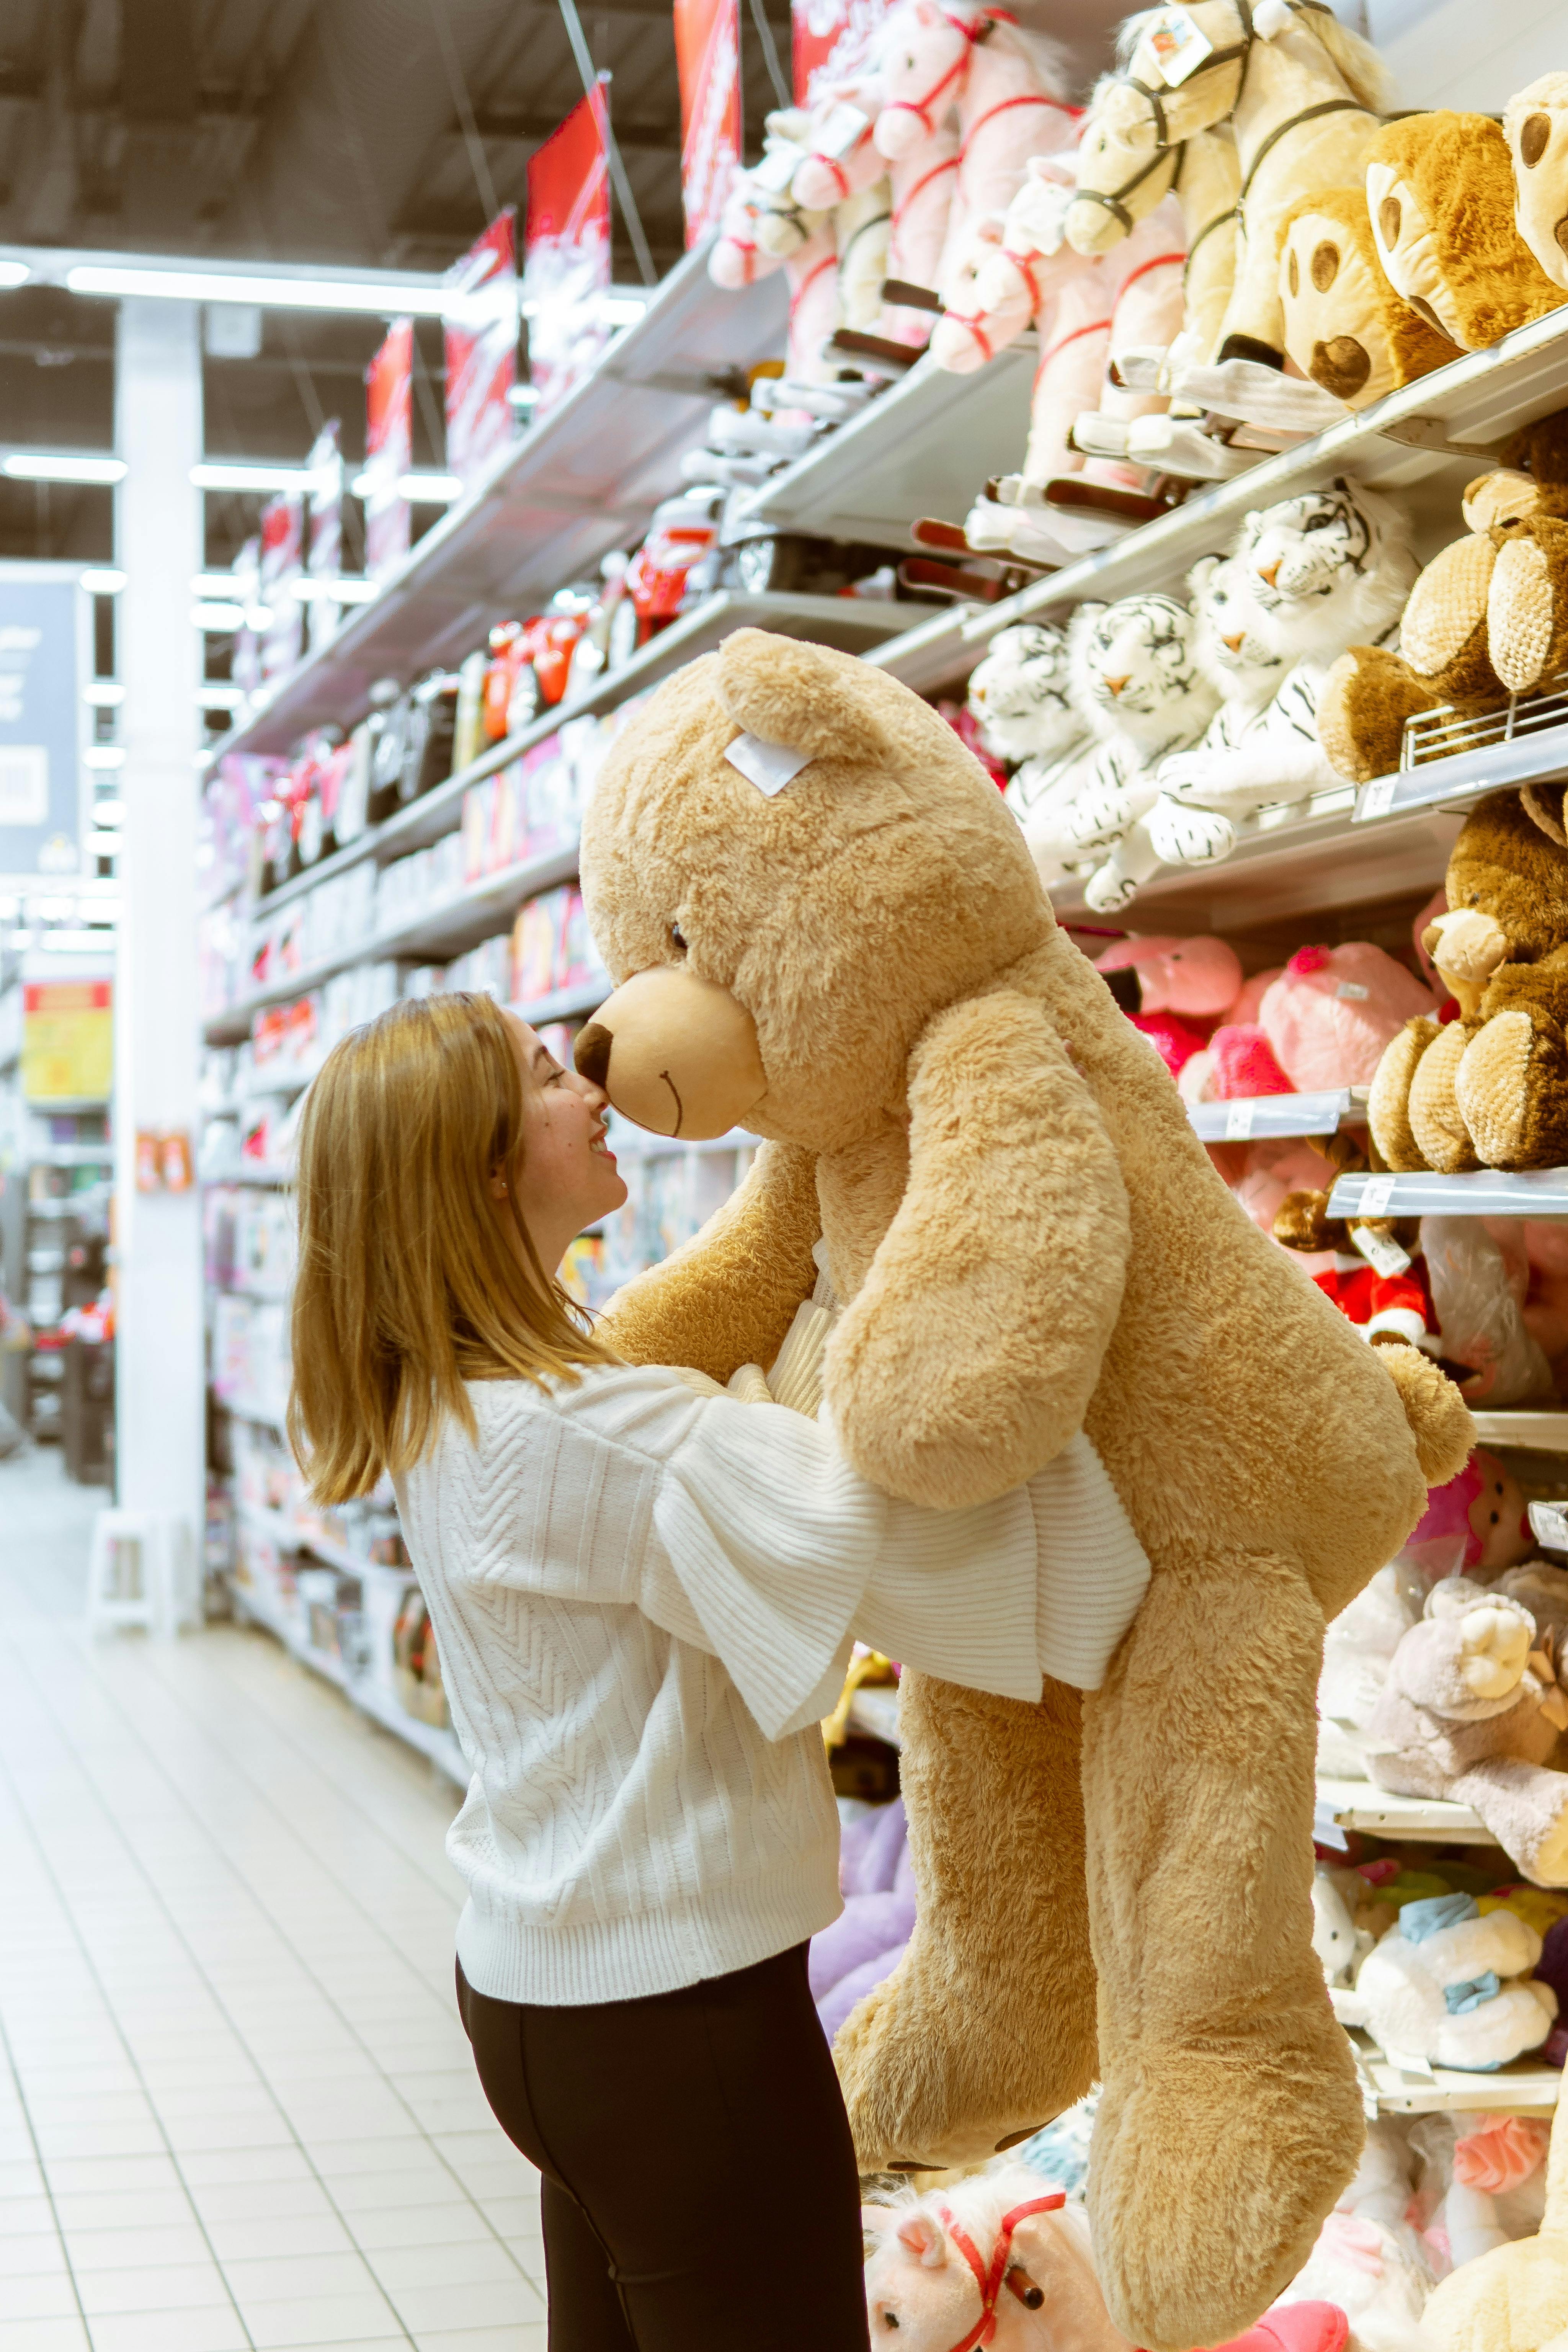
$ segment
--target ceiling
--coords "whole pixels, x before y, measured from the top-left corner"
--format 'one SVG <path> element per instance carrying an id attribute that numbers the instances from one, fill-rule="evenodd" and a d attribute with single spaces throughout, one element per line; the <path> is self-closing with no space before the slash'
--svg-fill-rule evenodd
<path id="1" fill-rule="evenodd" d="M 558 0 L 5 0 L 0 10 L 0 242 L 438 269 L 454 260 L 501 204 L 524 205 L 527 160 L 582 94 L 583 81 Z M 269 311 L 257 358 L 206 362 L 206 438 L 210 454 L 300 458 L 323 418 L 339 415 L 351 457 L 363 447 L 363 371 L 383 331 L 377 322 Z M 13 444 L 106 448 L 112 443 L 112 305 L 41 288 L 0 294 L 0 438 Z M 679 106 L 669 0 L 577 0 L 590 64 L 611 74 L 611 119 L 655 273 L 668 269 L 683 247 L 679 175 Z M 0 483 L 0 554 L 106 560 L 111 551 L 108 493 Z M 750 155 L 774 95 L 757 18 L 764 15 L 785 74 L 789 71 L 788 0 L 741 0 L 743 102 Z M 1045 0 L 1021 13 L 1063 40 L 1085 85 L 1104 60 L 1120 8 L 1108 0 Z M 423 324 L 416 404 L 416 463 L 439 461 L 439 329 Z M 253 500 L 209 499 L 210 560 L 223 562 L 256 520 Z M 635 284 L 642 273 L 620 203 L 616 205 L 615 278 Z"/>

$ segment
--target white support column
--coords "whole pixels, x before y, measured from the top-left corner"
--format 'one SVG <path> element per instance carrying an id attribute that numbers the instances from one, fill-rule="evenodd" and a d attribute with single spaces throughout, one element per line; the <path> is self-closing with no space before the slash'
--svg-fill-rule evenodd
<path id="1" fill-rule="evenodd" d="M 199 1193 L 138 1192 L 134 1151 L 138 1129 L 184 1130 L 195 1147 L 199 1058 L 196 936 L 197 704 L 202 640 L 191 624 L 192 582 L 204 562 L 203 502 L 189 476 L 204 454 L 200 306 L 143 297 L 121 300 L 117 338 L 116 447 L 129 469 L 116 494 L 116 561 L 127 576 L 116 611 L 125 813 L 120 864 L 121 899 L 115 1022 L 118 1501 L 122 1508 L 166 1517 L 176 1535 L 175 1621 L 190 1622 L 198 1612 L 205 1501 L 205 1378 Z"/>

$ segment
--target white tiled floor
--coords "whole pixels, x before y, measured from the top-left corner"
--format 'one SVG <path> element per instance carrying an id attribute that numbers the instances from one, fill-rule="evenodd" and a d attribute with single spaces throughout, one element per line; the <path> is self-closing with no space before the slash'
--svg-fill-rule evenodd
<path id="1" fill-rule="evenodd" d="M 87 1528 L 102 1496 L 68 1486 L 49 1451 L 0 1468 L 0 2352 L 219 2352 L 353 2346 L 364 2352 L 542 2352 L 544 2307 L 536 2177 L 489 2117 L 454 2009 L 451 1955 L 458 1891 L 441 1844 L 458 1797 L 447 1782 L 258 1633 L 219 1627 L 164 1646 L 132 1635 L 89 1645 L 79 1627 Z"/>

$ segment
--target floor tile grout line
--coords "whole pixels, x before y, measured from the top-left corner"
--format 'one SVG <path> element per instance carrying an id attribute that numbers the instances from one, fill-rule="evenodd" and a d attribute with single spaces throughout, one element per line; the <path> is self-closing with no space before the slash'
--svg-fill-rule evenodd
<path id="1" fill-rule="evenodd" d="M 418 2130 L 420 2136 L 481 2218 L 496 2242 L 500 2245 L 521 2278 L 526 2281 L 537 2294 L 537 2287 L 513 2252 L 502 2233 L 490 2220 L 479 2200 L 471 2194 L 457 2170 L 422 2124 L 393 2078 L 387 2075 L 377 2059 L 335 1997 L 319 1977 L 314 1969 L 304 1958 L 288 1932 L 260 1901 L 254 1890 L 247 1889 L 258 1908 L 268 1920 L 280 1941 L 310 1980 L 317 1989 L 325 2003 L 342 2021 L 356 2043 L 374 2064 Z M 137 1869 L 153 1892 L 160 1908 L 170 1920 L 170 1924 L 183 1947 L 190 1953 L 193 1964 L 207 1985 L 216 2006 L 260 2076 L 281 2117 L 301 2151 L 314 2176 L 319 2179 L 334 2210 L 343 2221 L 352 2240 L 353 2234 L 352 2227 L 341 2213 L 327 2184 L 318 2172 L 312 2158 L 282 2105 L 254 2053 L 247 2038 L 230 2015 L 226 2005 L 205 1969 L 197 1958 L 189 1941 L 142 1859 L 126 1836 L 121 1825 L 109 1811 L 87 1770 L 85 1764 L 79 1755 L 78 1765 L 89 1785 L 93 1790 L 97 1803 L 113 1827 L 114 1832 L 134 1859 Z M 170 1773 L 138 1726 L 130 1718 L 118 1694 L 111 1689 L 97 1669 L 85 1643 L 79 1646 L 78 1663 L 86 1665 L 91 1679 L 101 1694 L 105 1703 L 117 1715 L 130 1738 L 142 1748 L 153 1769 L 168 1788 L 200 1835 L 214 1850 L 218 1858 L 237 1880 L 239 1875 L 216 1842 L 211 1832 L 192 1805 L 184 1791 Z M 257 1792 L 258 1801 L 267 1811 L 276 1813 L 277 1809 L 264 1790 L 258 1790 L 256 1781 L 247 1769 L 231 1757 L 226 1759 L 231 1769 Z M 195 1721 L 189 1709 L 159 1676 L 153 1676 L 160 1689 L 174 1701 L 192 1721 Z M 60 1737 L 65 1739 L 64 1730 L 58 1725 L 58 1717 L 45 1694 L 40 1690 L 38 1698 L 54 1718 Z M 353 1907 L 374 1927 L 375 1923 L 356 1897 L 350 1895 L 347 1898 Z M 197 1722 L 196 1727 L 204 1739 L 211 1743 L 211 1735 Z M 399 2325 L 404 2326 L 405 2334 L 410 2333 L 399 2314 Z M 392 2296 L 382 2289 L 390 2305 Z M 34 1674 L 29 1661 L 28 1672 Z"/>
<path id="2" fill-rule="evenodd" d="M 90 2329 L 71 2252 L 61 2221 L 53 2186 L 49 2179 L 25 2086 L 19 2074 L 3 2013 L 0 2013 L 0 2050 L 4 2053 L 34 2151 L 34 2156 L 81 2322 L 90 2342 Z"/>
<path id="3" fill-rule="evenodd" d="M 8 1763 L 0 1753 L 0 1769 L 19 1820 L 32 1840 L 41 1867 L 55 1894 L 89 1973 L 149 2108 L 169 2159 L 232 2307 L 247 2343 L 254 2352 L 255 2340 L 212 2242 L 205 2221 L 195 2200 L 163 2121 L 143 2075 L 142 2066 L 104 1985 L 96 1961 L 81 1933 L 46 1844 Z M 39 2165 L 58 2227 L 58 2209 L 47 2161 L 38 2148 Z M 82 2318 L 90 2344 L 93 2333 L 91 2323 L 82 2306 Z M 81 2297 L 73 2265 L 71 2273 L 74 2291 L 80 2307 Z M 65 1746 L 71 1748 L 56 1717 L 57 1733 Z M 68 2263 L 70 2259 L 68 2244 L 62 2229 L 61 2237 Z M 0 2032 L 4 2032 L 4 2022 L 0 2019 Z M 80 1770 L 80 1757 L 76 1757 Z"/>
<path id="4" fill-rule="evenodd" d="M 54 1724 L 58 1737 L 70 1753 L 91 1799 L 150 1891 L 155 1906 L 168 1921 L 172 1932 L 188 1957 L 192 1966 L 207 1990 L 217 2011 L 255 2070 L 262 2085 L 315 2182 L 365 2267 L 375 2290 L 382 2295 L 395 2322 L 411 2345 L 416 2340 L 386 2290 L 381 2284 L 363 2249 L 357 2245 L 349 2219 L 332 2194 L 330 2184 L 319 2169 L 310 2151 L 284 2108 L 248 2041 L 231 2014 L 210 1975 L 197 1955 L 143 1861 L 119 1822 L 114 1817 L 79 1753 L 70 1742 L 47 1694 L 37 1687 L 38 1701 Z M 126 2052 L 127 2058 L 141 2083 L 176 2175 L 195 2216 L 199 2227 L 249 2346 L 254 2347 L 254 2337 L 228 2277 L 226 2268 L 212 2245 L 210 2234 L 179 2158 L 169 2138 L 153 2094 L 146 2084 L 141 2065 L 123 2031 L 92 1956 L 78 1934 L 78 1941 L 86 1962 Z M 11 1773 L 0 1758 L 0 1770 L 5 1772 L 15 1801 L 37 1846 L 47 1873 L 76 1932 L 76 1923 L 68 1900 Z M 154 1755 L 147 1749 L 154 1769 L 169 1785 L 175 1786 Z M 137 1727 L 125 1721 L 125 1727 L 131 1737 L 145 1748 L 147 1744 Z M 211 1843 L 211 1834 L 193 1814 L 201 1835 Z M 126 1720 L 111 1693 L 103 1692 L 109 1703 Z M 257 1906 L 265 1916 L 270 1916 L 258 1900 Z M 184 1803 L 184 1794 L 175 1790 Z"/>
<path id="5" fill-rule="evenodd" d="M 397 1741 L 395 1734 L 353 1706 L 329 1679 L 316 1675 L 263 1627 L 256 1630 L 304 1675 L 310 1675 L 310 1687 L 321 1686 L 352 1709 L 352 1718 L 393 1746 L 393 1752 L 399 1757 L 417 1758 L 419 1752 Z M 319 1772 L 323 1769 L 301 1748 L 291 1731 L 221 1664 L 216 1670 L 226 1684 L 239 1695 L 279 1742 L 286 1747 L 302 1767 Z M 420 1881 L 442 1896 L 449 1891 L 410 1855 L 393 1844 L 373 1810 L 340 1788 L 338 1796 L 368 1824 Z M 164 1690 L 177 1690 L 163 1675 L 156 1672 L 156 1657 L 150 1648 L 144 1662 L 153 1669 L 153 1676 Z M 454 1811 L 462 1793 L 442 1777 L 442 1784 L 453 1787 Z M 432 1773 L 439 1769 L 431 1764 Z"/>

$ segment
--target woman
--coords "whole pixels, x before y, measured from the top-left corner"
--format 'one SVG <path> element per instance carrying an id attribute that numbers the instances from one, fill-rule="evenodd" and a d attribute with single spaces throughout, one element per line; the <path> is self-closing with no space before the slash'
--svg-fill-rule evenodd
<path id="1" fill-rule="evenodd" d="M 742 1403 L 693 1373 L 621 1364 L 592 1335 L 552 1274 L 573 1237 L 626 1198 L 605 1138 L 605 1097 L 486 997 L 457 994 L 405 1002 L 339 1043 L 311 1088 L 300 1135 L 290 1438 L 321 1500 L 349 1500 L 391 1471 L 472 1786 L 447 1841 L 468 1893 L 458 1932 L 458 1997 L 487 2096 L 508 2135 L 540 2169 L 553 2352 L 703 2352 L 735 2340 L 761 2352 L 866 2352 L 857 2170 L 846 2117 L 805 1979 L 806 1941 L 837 1914 L 837 1820 L 817 1724 L 839 1691 L 852 1635 L 972 1687 L 1037 1699 L 1053 1578 L 1076 1573 L 1111 1602 L 1105 1654 L 1134 1611 L 1148 1568 L 1087 1441 L 1017 1493 L 974 1510 L 927 1513 L 867 1486 L 816 1423 L 775 1404 Z M 772 2192 L 780 2219 L 764 2231 L 757 2200 Z"/>

